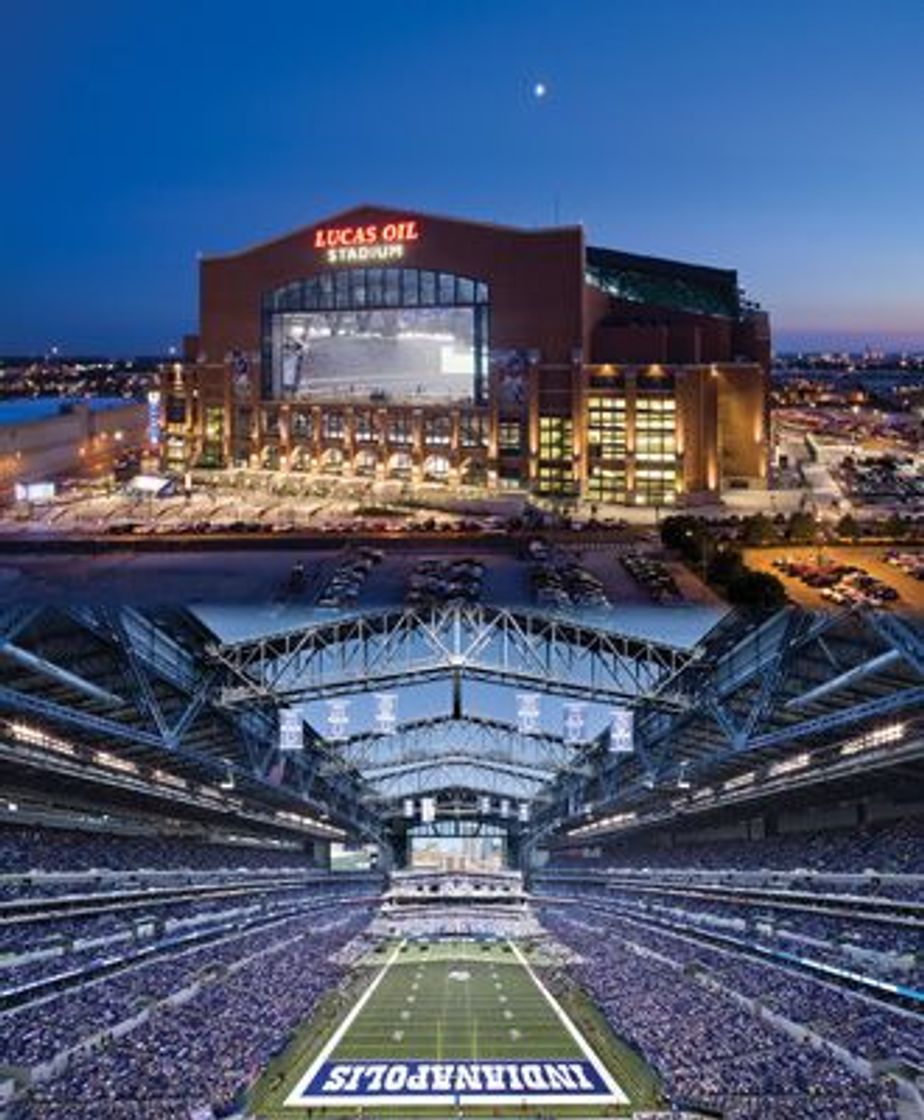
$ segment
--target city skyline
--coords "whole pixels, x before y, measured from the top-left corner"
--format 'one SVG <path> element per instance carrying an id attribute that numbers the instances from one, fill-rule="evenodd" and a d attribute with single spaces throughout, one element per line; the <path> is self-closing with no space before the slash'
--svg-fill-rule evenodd
<path id="1" fill-rule="evenodd" d="M 627 251 L 738 268 L 743 288 L 772 314 L 775 349 L 924 348 L 924 281 L 918 265 L 924 229 L 916 188 L 924 169 L 924 152 L 910 145 L 924 83 L 916 58 L 924 34 L 924 8 L 897 0 L 873 12 L 823 2 L 803 9 L 786 2 L 764 12 L 718 1 L 695 9 L 669 2 L 655 18 L 624 4 L 530 5 L 512 0 L 494 8 L 472 3 L 450 11 L 410 2 L 387 11 L 359 2 L 343 15 L 318 6 L 281 5 L 262 27 L 241 4 L 196 6 L 94 3 L 79 10 L 54 2 L 10 15 L 5 153 L 14 172 L 3 179 L 0 239 L 15 267 L 3 271 L 0 352 L 163 353 L 196 323 L 196 256 L 237 249 L 364 201 L 523 226 L 584 223 L 590 243 L 616 245 Z"/>

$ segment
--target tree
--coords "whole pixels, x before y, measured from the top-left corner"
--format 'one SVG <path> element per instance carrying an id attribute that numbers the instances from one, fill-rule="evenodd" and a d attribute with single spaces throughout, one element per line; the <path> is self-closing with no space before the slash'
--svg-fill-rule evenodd
<path id="1" fill-rule="evenodd" d="M 745 571 L 740 552 L 733 550 L 725 549 L 718 552 L 714 555 L 708 566 L 707 573 L 708 582 L 727 586 Z"/>
<path id="2" fill-rule="evenodd" d="M 861 530 L 860 525 L 856 518 L 850 514 L 846 514 L 840 518 L 837 524 L 837 533 L 839 537 L 849 539 L 854 541 L 860 536 Z"/>
<path id="3" fill-rule="evenodd" d="M 689 563 L 701 563 L 710 542 L 710 526 L 704 519 L 687 515 L 671 515 L 663 521 L 660 530 L 661 540 L 665 547 L 680 552 Z"/>
<path id="4" fill-rule="evenodd" d="M 775 576 L 769 573 L 752 571 L 748 569 L 743 569 L 727 586 L 727 595 L 730 602 L 737 606 L 766 609 L 775 609 L 783 606 L 787 600 L 786 591 L 781 581 Z"/>
<path id="5" fill-rule="evenodd" d="M 759 512 L 747 518 L 743 522 L 741 538 L 743 543 L 747 546 L 758 546 L 763 545 L 773 540 L 775 535 L 773 522 L 765 513 Z"/>
<path id="6" fill-rule="evenodd" d="M 814 517 L 809 513 L 802 511 L 796 511 L 790 516 L 786 534 L 787 538 L 794 543 L 813 543 L 816 538 L 818 528 Z"/>
<path id="7" fill-rule="evenodd" d="M 894 539 L 900 539 L 907 535 L 909 527 L 908 523 L 898 513 L 893 513 L 888 517 L 883 526 L 883 532 L 886 537 Z"/>

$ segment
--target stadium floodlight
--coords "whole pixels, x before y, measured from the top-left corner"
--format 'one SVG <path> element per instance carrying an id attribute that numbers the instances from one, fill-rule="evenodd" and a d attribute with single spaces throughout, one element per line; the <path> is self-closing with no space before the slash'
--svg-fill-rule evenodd
<path id="1" fill-rule="evenodd" d="M 528 802 L 524 801 L 519 803 L 518 810 L 518 818 L 521 823 L 528 823 L 530 816 L 530 806 Z"/>
<path id="2" fill-rule="evenodd" d="M 610 749 L 611 753 L 630 754 L 634 752 L 634 713 L 632 709 L 623 707 L 617 707 L 610 710 Z"/>
<path id="3" fill-rule="evenodd" d="M 410 798 L 405 798 L 403 802 L 403 815 L 405 819 L 413 819 L 415 811 L 414 799 Z"/>
<path id="4" fill-rule="evenodd" d="M 435 799 L 431 797 L 426 797 L 421 799 L 420 818 L 422 823 L 432 823 L 435 819 L 436 815 L 436 811 Z"/>
<path id="5" fill-rule="evenodd" d="M 510 814 L 510 800 L 505 798 L 500 799 L 499 812 L 500 817 L 506 819 Z"/>
<path id="6" fill-rule="evenodd" d="M 279 709 L 279 750 L 284 753 L 301 751 L 304 747 L 304 724 L 301 709 L 297 707 Z"/>
<path id="7" fill-rule="evenodd" d="M 487 816 L 491 814 L 492 806 L 491 798 L 488 796 L 482 796 L 480 799 L 480 814 L 483 816 Z"/>

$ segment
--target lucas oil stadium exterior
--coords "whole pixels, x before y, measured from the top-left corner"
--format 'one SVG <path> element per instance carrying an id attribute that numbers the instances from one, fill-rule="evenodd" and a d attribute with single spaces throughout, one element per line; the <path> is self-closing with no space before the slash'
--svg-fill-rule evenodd
<path id="1" fill-rule="evenodd" d="M 199 333 L 186 339 L 185 360 L 170 368 L 163 387 L 164 455 L 167 469 L 241 467 L 383 480 L 438 481 L 582 500 L 657 506 L 716 501 L 725 489 L 765 486 L 769 442 L 766 409 L 770 340 L 767 314 L 742 301 L 735 272 L 588 246 L 583 227 L 521 229 L 362 205 L 256 247 L 201 261 Z"/>

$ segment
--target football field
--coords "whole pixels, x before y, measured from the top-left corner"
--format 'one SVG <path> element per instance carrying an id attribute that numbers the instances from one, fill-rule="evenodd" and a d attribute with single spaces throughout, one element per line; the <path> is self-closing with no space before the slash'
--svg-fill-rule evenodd
<path id="1" fill-rule="evenodd" d="M 284 1100 L 288 1109 L 301 1108 L 477 1106 L 568 1105 L 622 1105 L 629 1100 L 598 1055 L 533 971 L 520 949 L 512 943 L 445 942 L 405 942 L 388 948 L 383 962 Z"/>

